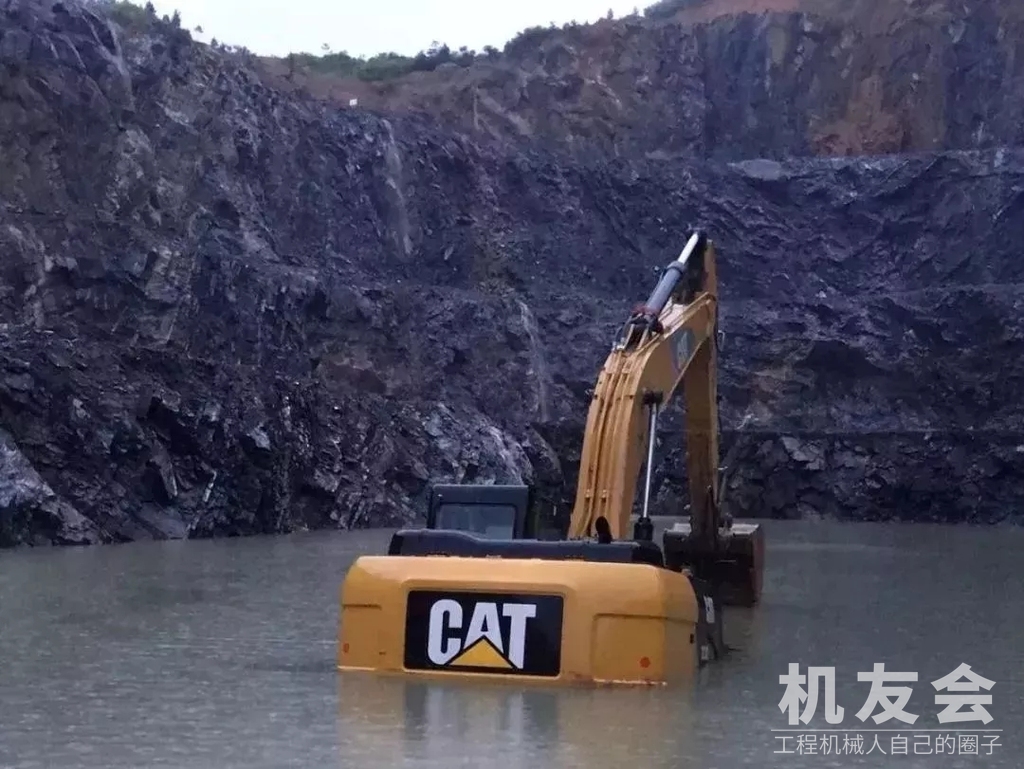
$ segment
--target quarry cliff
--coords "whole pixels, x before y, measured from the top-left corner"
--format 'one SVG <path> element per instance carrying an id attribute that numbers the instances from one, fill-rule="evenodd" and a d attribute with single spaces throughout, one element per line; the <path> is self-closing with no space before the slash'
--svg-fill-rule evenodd
<path id="1" fill-rule="evenodd" d="M 578 154 L 733 159 L 819 155 L 852 155 L 990 148 L 1021 144 L 1024 134 L 1024 7 L 1010 2 L 851 0 L 664 0 L 640 15 L 560 28 L 526 30 L 499 52 L 477 57 L 469 67 L 448 63 L 433 70 L 372 82 L 353 77 L 341 78 L 268 59 L 260 63 L 282 88 L 300 88 L 344 106 L 353 98 L 362 107 L 394 113 L 425 112 L 465 135 L 518 148 L 539 144 Z"/>
<path id="2" fill-rule="evenodd" d="M 280 83 L 264 61 L 214 50 L 158 18 L 128 29 L 101 10 L 73 2 L 1 1 L 0 15 L 0 545 L 96 542 L 283 532 L 313 528 L 401 524 L 419 513 L 429 481 L 534 482 L 557 498 L 570 499 L 589 393 L 615 331 L 695 227 L 705 227 L 718 246 L 722 302 L 722 413 L 732 512 L 739 517 L 833 517 L 851 520 L 1011 521 L 1020 516 L 1024 462 L 1021 391 L 1024 151 L 1017 148 L 1015 58 L 982 37 L 1016 21 L 978 11 L 953 47 L 983 62 L 1005 54 L 1000 83 L 985 91 L 994 63 L 951 68 L 976 107 L 944 107 L 893 148 L 944 150 L 882 157 L 813 157 L 809 155 L 872 149 L 863 137 L 829 146 L 806 111 L 756 96 L 777 87 L 798 93 L 794 41 L 809 41 L 805 9 L 709 18 L 680 37 L 669 22 L 633 30 L 628 21 L 571 32 L 627 40 L 634 65 L 658 75 L 646 100 L 622 90 L 621 121 L 568 94 L 557 104 L 573 120 L 557 121 L 540 107 L 556 96 L 535 85 L 525 102 L 489 99 L 533 126 L 525 134 L 494 121 L 467 124 L 458 78 L 489 78 L 483 64 L 421 76 L 444 94 L 432 107 L 412 110 L 411 81 L 393 81 L 390 99 L 357 110 Z M 660 441 L 655 512 L 678 513 L 685 492 L 679 414 L 672 411 Z M 681 73 L 719 28 L 721 64 L 687 80 Z M 778 69 L 764 68 L 769 26 L 789 24 Z M 850 93 L 823 83 L 821 126 L 835 120 Z M 547 58 L 550 40 L 515 55 Z"/>

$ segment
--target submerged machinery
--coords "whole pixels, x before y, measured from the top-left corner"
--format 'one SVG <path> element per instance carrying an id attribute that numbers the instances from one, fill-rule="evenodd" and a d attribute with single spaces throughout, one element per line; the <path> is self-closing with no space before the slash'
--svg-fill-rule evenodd
<path id="1" fill-rule="evenodd" d="M 357 558 L 342 586 L 338 665 L 342 671 L 360 670 L 417 677 L 508 679 L 555 684 L 587 683 L 670 684 L 689 680 L 698 668 L 724 654 L 721 606 L 754 606 L 761 596 L 764 562 L 764 535 L 760 525 L 735 522 L 722 511 L 724 483 L 720 477 L 717 360 L 719 350 L 717 281 L 714 245 L 698 231 L 663 273 L 650 297 L 630 314 L 600 372 L 589 409 L 574 507 L 563 539 L 539 540 L 531 489 L 521 486 L 445 485 L 432 488 L 426 527 L 395 532 L 387 554 Z M 665 531 L 659 547 L 649 512 L 655 436 L 660 414 L 676 395 L 685 403 L 689 522 Z M 643 466 L 640 515 L 629 526 Z"/>

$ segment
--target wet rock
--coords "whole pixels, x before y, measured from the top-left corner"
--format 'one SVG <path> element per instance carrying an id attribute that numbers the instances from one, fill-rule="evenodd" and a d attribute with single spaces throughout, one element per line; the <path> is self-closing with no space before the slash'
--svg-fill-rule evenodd
<path id="1" fill-rule="evenodd" d="M 824 467 L 823 454 L 820 448 L 812 444 L 802 442 L 796 438 L 789 436 L 782 436 L 781 441 L 791 460 L 802 465 L 808 470 L 820 470 Z"/>
<path id="2" fill-rule="evenodd" d="M 19 392 L 28 392 L 32 390 L 34 385 L 34 381 L 29 373 L 16 373 L 9 376 L 5 379 L 5 385 L 10 391 Z"/>
<path id="3" fill-rule="evenodd" d="M 261 452 L 270 452 L 271 448 L 271 441 L 265 430 L 261 427 L 257 426 L 246 432 L 245 437 L 248 439 L 247 444 L 250 450 Z"/>
<path id="4" fill-rule="evenodd" d="M 0 547 L 56 543 L 68 545 L 96 544 L 104 539 L 93 523 L 59 497 L 39 475 L 20 451 L 10 435 L 0 429 Z"/>
<path id="5" fill-rule="evenodd" d="M 327 472 L 320 469 L 316 469 L 307 485 L 312 489 L 333 497 L 340 485 L 340 476 Z"/>
<path id="6" fill-rule="evenodd" d="M 178 497 L 178 485 L 172 461 L 161 445 L 154 456 L 147 461 L 147 480 L 154 497 L 163 504 L 168 505 L 172 504 Z"/>

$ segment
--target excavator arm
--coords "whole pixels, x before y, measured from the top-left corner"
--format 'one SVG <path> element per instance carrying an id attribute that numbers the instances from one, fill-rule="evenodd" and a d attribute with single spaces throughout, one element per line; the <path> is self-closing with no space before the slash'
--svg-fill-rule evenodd
<path id="1" fill-rule="evenodd" d="M 763 533 L 759 525 L 737 524 L 721 516 L 724 488 L 719 482 L 719 427 L 717 381 L 718 327 L 718 291 L 714 244 L 701 232 L 692 235 L 678 258 L 668 266 L 648 300 L 633 311 L 615 342 L 597 380 L 586 423 L 577 490 L 568 532 L 569 539 L 597 536 L 604 541 L 630 539 L 629 527 L 641 466 L 645 466 L 641 513 L 632 533 L 632 540 L 651 542 L 650 496 L 656 432 L 659 416 L 681 389 L 686 415 L 687 472 L 690 501 L 689 524 L 678 524 L 664 535 L 665 562 L 672 568 L 689 568 L 694 575 L 717 587 L 728 604 L 750 605 L 759 601 L 763 571 Z"/>
<path id="2" fill-rule="evenodd" d="M 599 517 L 607 519 L 613 539 L 626 539 L 642 463 L 646 465 L 641 522 L 649 521 L 650 486 L 655 432 L 659 415 L 681 387 L 686 411 L 687 466 L 690 492 L 691 527 L 695 535 L 707 539 L 717 530 L 718 493 L 717 334 L 718 303 L 714 245 L 701 233 L 694 233 L 677 259 L 668 267 L 647 302 L 635 309 L 614 345 L 597 380 L 586 424 L 576 497 L 568 532 L 570 538 L 591 537 Z"/>

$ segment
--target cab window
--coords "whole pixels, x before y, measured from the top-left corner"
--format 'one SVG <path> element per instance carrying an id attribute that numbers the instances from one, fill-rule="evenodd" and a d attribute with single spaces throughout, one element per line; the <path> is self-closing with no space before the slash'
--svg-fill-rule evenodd
<path id="1" fill-rule="evenodd" d="M 487 538 L 504 539 L 513 539 L 516 519 L 516 508 L 510 505 L 445 503 L 441 505 L 437 513 L 436 529 L 452 529 L 470 532 Z"/>

